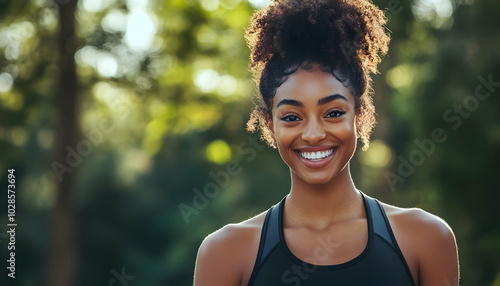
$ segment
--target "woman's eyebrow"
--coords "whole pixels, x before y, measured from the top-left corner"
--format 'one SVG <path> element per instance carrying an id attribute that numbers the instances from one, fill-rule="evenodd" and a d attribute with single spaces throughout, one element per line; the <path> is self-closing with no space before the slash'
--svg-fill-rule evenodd
<path id="1" fill-rule="evenodd" d="M 347 98 L 344 96 L 340 94 L 333 94 L 335 95 L 330 95 L 322 98 L 318 100 L 318 105 L 323 105 L 338 99 L 341 99 L 347 102 L 348 102 Z M 303 103 L 299 101 L 291 99 L 283 99 L 278 103 L 276 108 L 280 107 L 282 105 L 288 105 L 300 107 L 304 107 Z"/>
<path id="2" fill-rule="evenodd" d="M 340 94 L 334 94 L 322 98 L 318 100 L 318 105 L 323 105 L 338 99 L 341 99 L 347 102 L 348 102 L 347 98 L 344 96 Z"/>
<path id="3" fill-rule="evenodd" d="M 282 99 L 278 104 L 276 108 L 277 108 L 282 105 L 290 105 L 300 107 L 304 107 L 303 103 L 299 101 L 291 99 Z"/>

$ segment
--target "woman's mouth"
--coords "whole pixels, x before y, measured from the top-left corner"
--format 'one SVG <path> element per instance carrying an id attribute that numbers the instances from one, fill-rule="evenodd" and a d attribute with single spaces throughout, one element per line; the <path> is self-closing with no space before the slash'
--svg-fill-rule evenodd
<path id="1" fill-rule="evenodd" d="M 333 153 L 334 149 L 334 148 L 331 149 L 323 151 L 311 152 L 299 152 L 299 153 L 302 157 L 302 158 L 313 161 L 319 161 L 329 156 Z"/>
<path id="2" fill-rule="evenodd" d="M 315 151 L 304 151 L 296 150 L 295 152 L 299 158 L 307 167 L 314 168 L 321 168 L 329 164 L 329 163 L 334 157 L 338 147 L 332 147 L 332 148 Z"/>

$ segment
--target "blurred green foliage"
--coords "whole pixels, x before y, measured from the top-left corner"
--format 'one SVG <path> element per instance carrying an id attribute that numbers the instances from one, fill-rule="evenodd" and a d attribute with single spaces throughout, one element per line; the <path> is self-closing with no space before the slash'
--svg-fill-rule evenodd
<path id="1" fill-rule="evenodd" d="M 254 10 L 265 5 L 267 1 L 219 0 L 122 1 L 116 0 L 80 0 L 76 14 L 79 49 L 75 56 L 79 80 L 82 139 L 92 141 L 92 150 L 74 170 L 78 175 L 75 194 L 75 202 L 78 221 L 78 254 L 77 285 L 108 285 L 114 271 L 134 276 L 129 285 L 191 285 L 197 247 L 205 236 L 228 223 L 244 220 L 265 210 L 284 196 L 289 188 L 288 170 L 276 152 L 257 139 L 258 135 L 244 132 L 255 90 L 248 68 L 249 51 L 242 35 Z M 499 86 L 481 87 L 480 93 L 491 93 L 487 99 L 477 99 L 477 88 L 483 83 L 478 77 L 500 83 L 500 17 L 500 2 L 493 0 L 377 0 L 376 4 L 387 11 L 392 39 L 389 53 L 380 66 L 380 74 L 373 77 L 378 123 L 368 152 L 358 151 L 352 162 L 353 175 L 358 188 L 383 201 L 406 207 L 420 207 L 445 219 L 455 231 L 460 255 L 462 285 L 500 285 L 500 226 L 496 216 L 500 195 L 497 191 L 500 153 Z M 48 216 L 54 201 L 57 182 L 51 166 L 51 149 L 54 140 L 55 108 L 54 95 L 57 83 L 57 5 L 49 0 L 5 0 L 0 2 L 0 179 L 6 187 L 7 168 L 16 168 L 18 183 L 17 284 L 22 285 L 46 285 L 48 246 Z M 2 233 L 6 232 L 7 210 L 3 206 L 0 215 Z M 197 193 L 206 190 L 214 196 L 206 202 L 198 199 Z M 435 128 L 440 128 L 442 142 L 432 141 Z M 7 258 L 6 240 L 1 240 L 0 255 Z M 102 122 L 113 122 L 114 129 L 109 130 L 102 127 Z"/>

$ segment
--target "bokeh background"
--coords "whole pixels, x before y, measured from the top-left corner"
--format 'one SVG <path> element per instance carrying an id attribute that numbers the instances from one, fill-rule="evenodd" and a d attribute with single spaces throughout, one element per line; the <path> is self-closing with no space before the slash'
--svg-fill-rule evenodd
<path id="1" fill-rule="evenodd" d="M 275 150 L 265 147 L 258 134 L 248 134 L 244 129 L 253 105 L 252 100 L 256 90 L 248 70 L 249 54 L 243 35 L 253 11 L 267 5 L 266 0 L 78 0 L 1 0 L 0 5 L 0 180 L 3 191 L 0 213 L 0 253 L 3 285 L 191 285 L 197 249 L 205 236 L 228 223 L 238 222 L 264 211 L 283 197 L 290 188 L 288 170 Z M 405 207 L 420 207 L 445 219 L 454 230 L 459 248 L 462 285 L 500 285 L 499 173 L 500 169 L 500 30 L 500 1 L 494 0 L 375 0 L 376 4 L 387 12 L 392 39 L 389 54 L 380 65 L 380 74 L 373 76 L 378 122 L 368 152 L 358 150 L 352 162 L 353 177 L 358 188 L 383 201 Z M 14 168 L 16 177 L 16 279 L 7 279 L 7 170 Z M 443 286 L 458 284 L 443 280 Z"/>

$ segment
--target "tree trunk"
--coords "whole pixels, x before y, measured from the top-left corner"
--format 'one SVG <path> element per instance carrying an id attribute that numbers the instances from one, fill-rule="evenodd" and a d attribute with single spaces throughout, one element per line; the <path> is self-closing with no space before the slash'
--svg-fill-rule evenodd
<path id="1" fill-rule="evenodd" d="M 76 148 L 79 131 L 78 117 L 78 88 L 74 57 L 77 47 L 75 32 L 75 12 L 77 0 L 56 0 L 59 11 L 59 37 L 58 41 L 59 71 L 56 96 L 57 125 L 55 131 L 55 141 L 52 152 L 53 161 L 69 167 L 66 161 L 68 153 L 67 147 Z M 72 171 L 64 172 L 60 180 L 57 180 L 57 190 L 56 200 L 51 213 L 50 232 L 50 242 L 48 266 L 48 286 L 69 286 L 75 284 L 75 279 L 77 258 L 76 233 L 77 228 L 74 207 L 72 198 L 75 181 L 75 167 Z"/>

